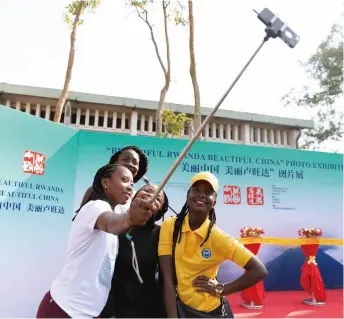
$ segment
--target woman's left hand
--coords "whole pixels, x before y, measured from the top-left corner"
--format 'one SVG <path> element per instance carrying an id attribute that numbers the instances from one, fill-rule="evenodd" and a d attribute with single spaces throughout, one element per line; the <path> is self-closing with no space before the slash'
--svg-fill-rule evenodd
<path id="1" fill-rule="evenodd" d="M 208 277 L 204 276 L 198 276 L 200 277 L 196 277 L 194 281 L 192 282 L 192 286 L 196 288 L 196 292 L 206 292 L 212 296 L 216 297 L 216 295 L 215 288 L 218 283 L 216 280 L 213 280 Z"/>

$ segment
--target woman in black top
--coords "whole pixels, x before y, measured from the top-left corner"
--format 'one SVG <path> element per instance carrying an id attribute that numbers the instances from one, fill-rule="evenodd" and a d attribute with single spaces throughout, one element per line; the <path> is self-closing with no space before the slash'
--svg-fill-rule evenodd
<path id="1" fill-rule="evenodd" d="M 127 318 L 161 318 L 166 316 L 163 299 L 163 295 L 162 284 L 160 280 L 158 262 L 158 247 L 160 227 L 154 223 L 161 219 L 168 209 L 168 199 L 165 193 L 161 192 L 157 198 L 156 203 L 160 208 L 154 216 L 143 226 L 134 228 L 131 235 L 135 245 L 140 274 L 144 283 L 141 284 L 132 266 L 132 250 L 130 242 L 124 234 L 119 236 L 119 249 L 116 261 L 112 285 L 108 301 L 101 315 L 102 318 L 108 317 Z M 136 193 L 135 197 L 147 200 L 155 193 L 157 186 L 153 185 L 145 185 Z"/>

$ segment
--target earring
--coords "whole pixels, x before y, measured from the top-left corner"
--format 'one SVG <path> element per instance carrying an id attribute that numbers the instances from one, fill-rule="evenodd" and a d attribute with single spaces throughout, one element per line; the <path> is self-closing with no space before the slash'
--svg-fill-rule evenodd
<path id="1" fill-rule="evenodd" d="M 107 186 L 105 184 L 104 188 L 107 189 Z"/>

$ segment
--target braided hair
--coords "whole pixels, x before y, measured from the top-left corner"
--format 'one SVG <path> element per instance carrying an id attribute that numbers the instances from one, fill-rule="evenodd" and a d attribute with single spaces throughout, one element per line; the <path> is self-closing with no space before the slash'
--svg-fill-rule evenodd
<path id="1" fill-rule="evenodd" d="M 95 175 L 92 187 L 92 192 L 86 202 L 76 211 L 75 215 L 72 220 L 73 222 L 81 209 L 84 205 L 91 201 L 100 200 L 106 201 L 106 202 L 110 203 L 110 202 L 104 191 L 101 181 L 104 178 L 110 178 L 114 172 L 116 172 L 119 167 L 123 167 L 122 165 L 114 164 L 107 164 L 99 169 Z"/>
<path id="2" fill-rule="evenodd" d="M 174 225 L 173 238 L 176 239 L 179 237 L 177 243 L 180 243 L 182 235 L 182 225 L 185 218 L 188 212 L 188 206 L 186 201 L 184 205 L 182 208 L 180 213 L 178 214 Z M 210 223 L 208 229 L 207 235 L 204 241 L 203 241 L 200 246 L 201 248 L 204 244 L 209 238 L 211 231 L 213 227 L 216 222 L 216 214 L 214 208 L 213 208 L 209 211 L 208 216 Z M 187 197 L 189 195 L 190 189 L 189 189 L 187 193 Z"/>
<path id="3" fill-rule="evenodd" d="M 164 216 L 166 212 L 167 212 L 169 207 L 169 203 L 168 198 L 165 192 L 163 190 L 164 202 L 164 203 L 160 209 L 155 215 L 154 217 L 154 221 L 159 221 L 160 219 L 164 220 Z"/>
<path id="4" fill-rule="evenodd" d="M 116 164 L 118 161 L 118 159 L 122 152 L 128 150 L 132 150 L 136 152 L 139 156 L 139 167 L 137 175 L 133 178 L 134 183 L 138 182 L 147 172 L 149 162 L 147 157 L 141 149 L 136 146 L 126 146 L 121 149 L 112 155 L 110 159 L 109 164 Z"/>

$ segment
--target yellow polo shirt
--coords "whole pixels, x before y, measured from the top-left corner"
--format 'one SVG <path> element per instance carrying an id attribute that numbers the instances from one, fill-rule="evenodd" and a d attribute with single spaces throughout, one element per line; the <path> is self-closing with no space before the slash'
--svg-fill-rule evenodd
<path id="1" fill-rule="evenodd" d="M 252 253 L 231 236 L 226 233 L 214 225 L 207 241 L 200 247 L 207 235 L 208 229 L 210 223 L 209 218 L 205 220 L 201 227 L 196 230 L 192 231 L 189 226 L 189 214 L 187 214 L 183 222 L 182 229 L 182 237 L 180 243 L 176 243 L 175 259 L 177 279 L 178 279 L 178 294 L 181 300 L 187 305 L 197 310 L 208 312 L 218 308 L 221 300 L 206 293 L 195 292 L 195 288 L 192 285 L 192 281 L 198 276 L 206 276 L 212 279 L 215 279 L 220 264 L 226 260 L 231 260 L 243 268 L 253 255 Z M 176 217 L 172 217 L 165 220 L 162 224 L 160 232 L 158 251 L 159 256 L 172 255 L 173 230 Z"/>

